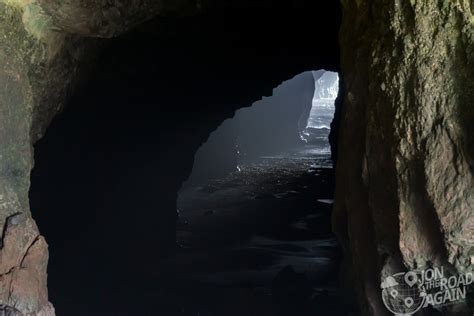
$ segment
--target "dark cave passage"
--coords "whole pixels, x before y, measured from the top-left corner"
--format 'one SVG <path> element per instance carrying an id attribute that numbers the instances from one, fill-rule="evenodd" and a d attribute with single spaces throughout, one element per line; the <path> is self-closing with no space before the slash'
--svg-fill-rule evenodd
<path id="1" fill-rule="evenodd" d="M 270 95 L 273 88 L 300 73 L 314 69 L 338 70 L 337 20 L 315 22 L 310 17 L 314 13 L 300 10 L 264 11 L 268 22 L 261 27 L 259 18 L 263 12 L 241 12 L 154 21 L 123 36 L 109 41 L 88 80 L 78 92 L 71 96 L 68 106 L 53 122 L 46 134 L 35 146 L 35 167 L 33 171 L 30 201 L 33 215 L 50 246 L 49 283 L 50 298 L 60 315 L 149 315 L 152 309 L 164 315 L 188 315 L 177 309 L 179 298 L 168 307 L 169 279 L 174 274 L 166 259 L 175 251 L 176 231 L 176 215 L 178 191 L 191 172 L 195 153 L 217 127 L 238 109 L 248 106 L 265 95 Z M 321 44 L 303 40 L 314 35 L 314 29 L 324 30 L 329 23 L 333 27 L 318 34 Z M 199 292 L 200 288 L 189 286 L 188 291 Z M 319 198 L 328 199 L 329 193 Z"/>

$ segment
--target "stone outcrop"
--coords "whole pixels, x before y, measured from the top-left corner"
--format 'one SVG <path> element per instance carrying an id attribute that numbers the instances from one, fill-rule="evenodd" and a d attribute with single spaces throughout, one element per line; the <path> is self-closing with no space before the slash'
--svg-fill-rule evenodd
<path id="1" fill-rule="evenodd" d="M 474 111 L 471 103 L 474 99 L 474 7 L 472 1 L 414 1 L 343 0 L 344 19 L 341 32 L 343 84 L 345 90 L 338 149 L 336 202 L 333 220 L 334 228 L 345 247 L 346 265 L 364 315 L 383 315 L 387 313 L 381 298 L 380 283 L 383 278 L 396 272 L 433 266 L 442 267 L 452 273 L 464 273 L 471 271 L 474 258 L 474 238 L 473 127 Z M 443 315 L 462 314 L 464 310 L 462 304 L 443 311 Z"/>
<path id="2" fill-rule="evenodd" d="M 24 315 L 54 315 L 54 310 L 48 302 L 46 282 L 46 271 L 48 255 L 47 245 L 30 216 L 28 196 L 30 171 L 33 165 L 33 144 L 42 134 L 56 112 L 60 110 L 70 87 L 77 78 L 77 70 L 83 68 L 80 62 L 86 45 L 82 40 L 73 36 L 55 32 L 50 18 L 44 14 L 41 8 L 35 3 L 28 4 L 12 1 L 0 2 L 0 108 L 0 142 L 1 146 L 0 163 L 0 304 L 15 308 Z"/>

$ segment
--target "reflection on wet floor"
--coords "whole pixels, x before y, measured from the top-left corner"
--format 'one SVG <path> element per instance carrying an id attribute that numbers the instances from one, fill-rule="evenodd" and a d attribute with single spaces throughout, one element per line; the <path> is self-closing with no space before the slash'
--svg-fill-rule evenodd
<path id="1" fill-rule="evenodd" d="M 222 179 L 212 181 L 203 186 L 190 188 L 182 193 L 179 200 L 180 213 L 177 238 L 181 248 L 176 255 L 168 260 L 163 294 L 168 300 L 169 314 L 184 315 L 329 315 L 351 315 L 341 303 L 337 280 L 340 256 L 337 243 L 330 230 L 330 217 L 333 195 L 333 171 L 329 155 L 307 148 L 286 154 L 260 158 L 258 162 L 246 166 Z"/>

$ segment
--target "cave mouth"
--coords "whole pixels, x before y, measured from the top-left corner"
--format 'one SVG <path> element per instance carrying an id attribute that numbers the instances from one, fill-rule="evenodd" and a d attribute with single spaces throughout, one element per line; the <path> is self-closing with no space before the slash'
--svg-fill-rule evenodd
<path id="1" fill-rule="evenodd" d="M 177 239 L 181 248 L 170 261 L 178 277 L 169 283 L 179 290 L 169 301 L 180 299 L 190 314 L 212 309 L 224 312 L 227 304 L 243 315 L 256 311 L 277 310 L 284 314 L 308 315 L 331 311 L 342 314 L 348 311 L 341 303 L 337 288 L 339 259 L 339 247 L 331 231 L 330 218 L 334 192 L 334 176 L 328 139 L 339 88 L 338 73 L 320 70 L 302 73 L 275 88 L 272 95 L 248 107 L 237 110 L 232 118 L 226 120 L 214 131 L 196 153 L 192 173 L 181 189 L 178 198 L 179 215 L 177 229 Z M 202 297 L 216 297 L 215 302 L 193 302 L 194 295 L 184 289 L 196 288 Z M 275 299 L 269 301 L 267 295 Z"/>
<path id="2" fill-rule="evenodd" d="M 323 6 L 332 13 L 327 19 L 314 19 L 314 12 L 297 9 L 272 9 L 214 12 L 199 16 L 152 20 L 128 33 L 113 39 L 98 40 L 103 47 L 84 84 L 71 95 L 63 111 L 55 118 L 42 139 L 35 144 L 35 165 L 31 177 L 30 204 L 32 215 L 49 244 L 48 285 L 50 300 L 60 315 L 125 315 L 158 313 L 166 315 L 181 315 L 181 298 L 191 298 L 187 306 L 201 306 L 199 300 L 212 307 L 212 287 L 206 293 L 201 286 L 187 287 L 189 296 L 181 295 L 186 290 L 178 286 L 179 276 L 177 266 L 165 261 L 176 249 L 177 198 L 180 188 L 191 172 L 196 151 L 216 128 L 237 110 L 271 94 L 273 88 L 299 73 L 314 69 L 338 70 L 339 60 L 337 33 L 339 25 L 339 3 Z M 307 41 L 315 35 L 315 30 L 323 30 L 318 35 L 319 41 Z"/>

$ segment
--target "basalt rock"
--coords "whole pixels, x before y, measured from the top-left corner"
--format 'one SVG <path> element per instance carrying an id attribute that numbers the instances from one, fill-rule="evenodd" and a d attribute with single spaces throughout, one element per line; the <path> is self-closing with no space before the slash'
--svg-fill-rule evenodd
<path id="1" fill-rule="evenodd" d="M 453 273 L 465 273 L 471 271 L 474 258 L 474 238 L 473 127 L 474 111 L 471 103 L 474 98 L 474 7 L 472 1 L 407 1 L 343 0 L 344 18 L 341 33 L 344 98 L 338 149 L 336 202 L 333 220 L 334 228 L 344 245 L 346 257 L 346 265 L 364 315 L 383 315 L 387 313 L 381 299 L 380 284 L 383 278 L 396 272 L 433 266 L 443 267 Z M 445 310 L 443 314 L 461 314 L 466 311 L 461 304 L 450 310 Z"/>

